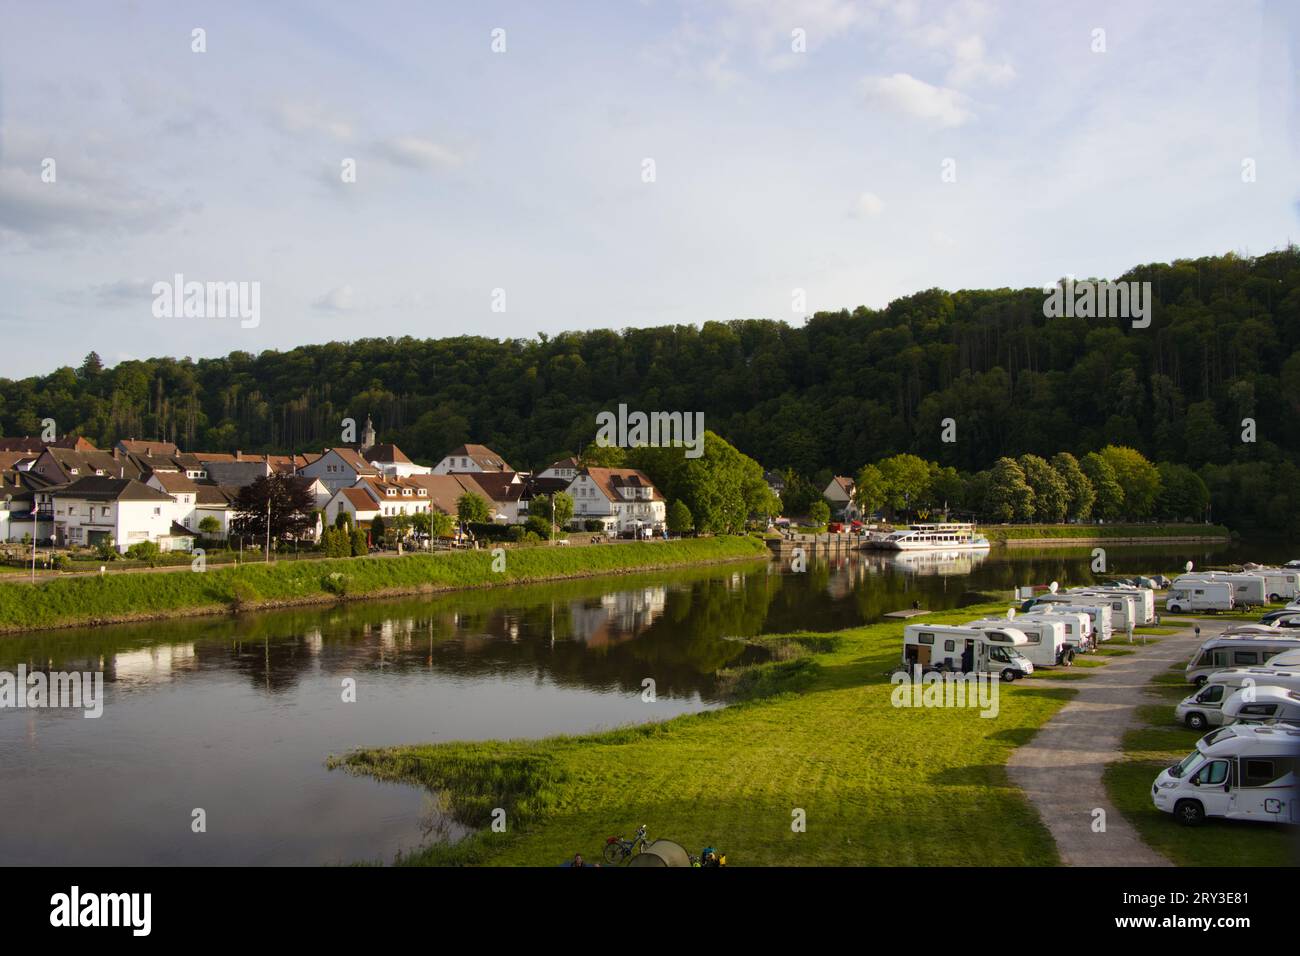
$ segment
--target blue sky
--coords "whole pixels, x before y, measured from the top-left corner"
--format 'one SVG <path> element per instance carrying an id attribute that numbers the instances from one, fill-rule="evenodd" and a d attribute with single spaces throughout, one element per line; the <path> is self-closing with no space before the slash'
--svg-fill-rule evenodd
<path id="1" fill-rule="evenodd" d="M 765 317 L 799 322 L 792 290 L 806 290 L 806 312 L 884 303 L 919 289 L 1043 285 L 1065 274 L 1112 276 L 1135 264 L 1234 251 L 1256 255 L 1300 238 L 1300 119 L 1296 4 L 1187 2 L 1067 4 L 738 0 L 557 3 L 0 3 L 0 375 L 18 377 L 76 364 L 93 348 L 109 363 L 155 355 L 208 356 L 378 335 L 531 337 L 540 332 Z M 151 286 L 178 273 L 200 281 L 260 281 L 261 321 L 155 319 Z M 356 183 L 342 182 L 342 161 L 356 160 Z M 208 50 L 192 52 L 192 29 L 203 28 Z M 43 159 L 56 160 L 56 181 L 41 181 Z M 505 312 L 493 312 L 493 289 L 505 289 Z M 495 28 L 505 30 L 505 53 L 491 50 Z M 1254 160 L 1255 182 L 1242 182 L 1242 160 Z M 643 160 L 655 161 L 655 181 L 643 182 Z M 957 181 L 940 176 L 951 158 Z"/>

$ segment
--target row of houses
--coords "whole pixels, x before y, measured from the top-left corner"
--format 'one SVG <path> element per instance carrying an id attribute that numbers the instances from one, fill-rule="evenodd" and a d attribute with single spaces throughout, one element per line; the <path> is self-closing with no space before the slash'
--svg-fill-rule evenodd
<path id="1" fill-rule="evenodd" d="M 492 521 L 506 524 L 525 523 L 536 497 L 565 491 L 574 498 L 574 527 L 597 526 L 612 534 L 663 530 L 667 502 L 644 474 L 634 469 L 585 468 L 574 458 L 559 460 L 537 474 L 517 471 L 491 448 L 476 444 L 461 445 L 430 467 L 412 462 L 396 445 L 380 443 L 368 418 L 359 444 L 294 455 L 184 452 L 171 442 L 122 440 L 109 450 L 98 449 L 84 439 L 66 438 L 48 442 L 29 438 L 0 438 L 0 539 L 7 541 L 50 540 L 59 546 L 95 546 L 109 540 L 122 552 L 141 541 L 154 541 L 164 550 L 188 549 L 205 532 L 216 538 L 228 537 L 240 489 L 270 474 L 292 475 L 305 483 L 323 520 L 317 528 L 333 523 L 343 511 L 360 527 L 382 518 L 436 511 L 455 516 L 459 499 L 468 492 L 484 498 Z"/>

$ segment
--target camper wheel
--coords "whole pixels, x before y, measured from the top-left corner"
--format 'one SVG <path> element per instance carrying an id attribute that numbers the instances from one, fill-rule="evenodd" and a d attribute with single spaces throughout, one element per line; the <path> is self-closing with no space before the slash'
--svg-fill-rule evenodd
<path id="1" fill-rule="evenodd" d="M 1174 813 L 1180 823 L 1186 826 L 1197 826 L 1204 822 L 1205 816 L 1202 804 L 1195 800 L 1185 799 L 1178 802 L 1174 809 Z"/>
<path id="2" fill-rule="evenodd" d="M 1282 599 L 1281 596 L 1275 593 L 1269 596 L 1269 601 L 1272 603 L 1280 603 Z"/>
<path id="3" fill-rule="evenodd" d="M 1185 723 L 1188 728 L 1197 731 L 1203 731 L 1207 726 L 1207 720 L 1204 714 L 1197 712 L 1190 712 L 1185 719 Z"/>
<path id="4" fill-rule="evenodd" d="M 1168 611 L 1172 613 L 1177 613 L 1181 612 L 1182 608 L 1180 605 L 1174 604 L 1170 604 L 1167 608 Z"/>
<path id="5" fill-rule="evenodd" d="M 1004 682 L 1011 683 L 1017 678 L 1017 672 L 1009 668 L 1001 672 L 1001 678 Z"/>

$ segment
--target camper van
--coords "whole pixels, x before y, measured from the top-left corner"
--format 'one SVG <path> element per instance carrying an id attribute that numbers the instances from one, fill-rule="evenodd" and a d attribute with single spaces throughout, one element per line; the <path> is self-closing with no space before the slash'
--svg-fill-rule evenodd
<path id="1" fill-rule="evenodd" d="M 1288 670 L 1293 669 L 1300 670 L 1300 649 L 1286 651 L 1269 659 L 1265 666 L 1270 669 Z"/>
<path id="2" fill-rule="evenodd" d="M 1158 623 L 1155 601 L 1154 592 L 1147 588 L 1141 588 L 1128 585 L 1105 585 L 1074 589 L 1086 593 L 1117 594 L 1123 597 L 1131 598 L 1135 608 L 1135 626 L 1148 626 Z"/>
<path id="3" fill-rule="evenodd" d="M 942 667 L 967 673 L 997 674 L 1007 682 L 1032 674 L 1035 665 L 1022 654 L 1029 641 L 1021 631 L 1007 626 L 972 627 L 909 625 L 904 630 L 903 664 L 907 667 Z"/>
<path id="4" fill-rule="evenodd" d="M 1261 575 L 1253 573 L 1197 572 L 1181 575 L 1174 580 L 1174 587 L 1197 581 L 1207 581 L 1227 583 L 1232 587 L 1235 606 L 1262 606 L 1268 603 L 1266 581 Z"/>
<path id="5" fill-rule="evenodd" d="M 1192 730 L 1202 731 L 1225 722 L 1223 708 L 1226 701 L 1248 683 L 1257 688 L 1264 686 L 1280 687 L 1294 691 L 1300 691 L 1300 672 L 1269 667 L 1233 668 L 1216 672 L 1210 676 L 1201 688 L 1178 704 L 1175 710 L 1176 719 Z"/>
<path id="6" fill-rule="evenodd" d="M 1202 611 L 1230 611 L 1235 605 L 1233 588 L 1230 583 L 1200 579 L 1190 580 L 1181 575 L 1172 584 L 1167 594 L 1165 608 L 1170 613 Z"/>
<path id="7" fill-rule="evenodd" d="M 1028 614 L 1039 613 L 1049 607 L 1058 612 L 1084 613 L 1089 616 L 1094 643 L 1110 641 L 1114 627 L 1110 603 L 1081 599 L 1076 596 L 1068 596 L 1056 594 L 1046 594 L 1034 599 L 1024 610 Z"/>
<path id="8" fill-rule="evenodd" d="M 1300 692 L 1288 687 L 1274 684 L 1266 684 L 1242 688 L 1234 692 L 1222 705 L 1222 722 L 1225 726 L 1237 723 L 1295 723 L 1300 720 Z M 1300 758 L 1300 747 L 1296 754 Z"/>
<path id="9" fill-rule="evenodd" d="M 1054 604 L 1033 605 L 1030 611 L 1020 616 L 1031 618 L 1045 616 L 1061 622 L 1064 627 L 1066 644 L 1074 648 L 1076 654 L 1095 651 L 1092 620 L 1089 616 L 1081 611 L 1069 611 L 1061 610 Z"/>
<path id="10" fill-rule="evenodd" d="M 1293 600 L 1300 596 L 1300 570 L 1283 568 L 1263 567 L 1253 567 L 1247 569 L 1248 573 L 1254 574 L 1264 578 L 1269 602 L 1274 603 Z"/>
<path id="11" fill-rule="evenodd" d="M 1233 634 L 1219 636 L 1205 641 L 1189 661 L 1185 670 L 1187 681 L 1199 687 L 1204 684 L 1213 672 L 1233 667 L 1250 667 L 1262 665 L 1282 652 L 1300 648 L 1300 636 L 1273 636 L 1254 634 Z"/>
<path id="12" fill-rule="evenodd" d="M 1106 602 L 1111 608 L 1114 628 L 1121 631 L 1127 631 L 1138 626 L 1139 617 L 1137 600 L 1132 593 L 1120 593 L 1097 589 L 1085 589 L 1081 588 L 1068 591 L 1065 596 L 1077 599 L 1082 603 Z"/>
<path id="13" fill-rule="evenodd" d="M 1161 772 L 1152 785 L 1152 799 L 1157 809 L 1172 814 L 1184 825 L 1198 825 L 1208 817 L 1268 822 L 1300 824 L 1300 784 L 1297 780 L 1300 748 L 1300 728 L 1286 725 L 1238 725 L 1219 728 L 1199 740 L 1194 751 L 1179 763 Z"/>
<path id="14" fill-rule="evenodd" d="M 1025 635 L 1028 643 L 1023 647 L 1018 648 L 1025 657 L 1037 667 L 1072 666 L 1076 652 L 1075 648 L 1066 641 L 1065 622 L 1042 615 L 1028 616 L 1023 615 L 1014 619 L 984 619 L 968 622 L 963 626 L 983 629 L 1011 626 Z"/>

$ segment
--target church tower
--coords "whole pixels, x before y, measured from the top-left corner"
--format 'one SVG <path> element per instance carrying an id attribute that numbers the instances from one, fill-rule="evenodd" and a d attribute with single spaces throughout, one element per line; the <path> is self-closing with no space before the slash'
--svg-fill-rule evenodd
<path id="1" fill-rule="evenodd" d="M 361 449 L 362 452 L 367 451 L 376 444 L 376 433 L 370 416 L 368 414 L 364 427 L 362 436 Z"/>

